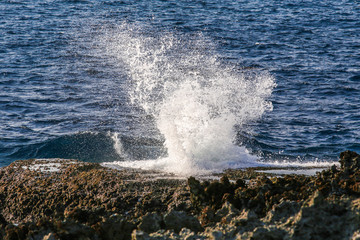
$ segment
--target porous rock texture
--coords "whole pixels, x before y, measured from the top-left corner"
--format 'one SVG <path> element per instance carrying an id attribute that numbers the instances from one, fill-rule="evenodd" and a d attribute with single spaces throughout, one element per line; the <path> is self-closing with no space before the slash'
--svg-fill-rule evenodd
<path id="1" fill-rule="evenodd" d="M 232 170 L 221 175 L 218 180 L 200 181 L 193 177 L 187 179 L 155 178 L 155 173 L 128 169 L 118 170 L 103 167 L 98 164 L 59 159 L 49 161 L 43 160 L 17 161 L 6 167 L 0 169 L 0 239 L 148 239 L 360 239 L 360 156 L 354 152 L 347 151 L 340 154 L 340 167 L 334 166 L 313 176 L 293 175 L 271 176 L 251 170 Z"/>

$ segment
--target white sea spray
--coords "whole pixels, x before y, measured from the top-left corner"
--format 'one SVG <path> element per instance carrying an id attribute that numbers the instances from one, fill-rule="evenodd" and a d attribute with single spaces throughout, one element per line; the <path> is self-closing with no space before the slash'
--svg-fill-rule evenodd
<path id="1" fill-rule="evenodd" d="M 241 127 L 245 124 L 258 119 L 267 111 L 272 111 L 272 104 L 268 99 L 275 85 L 274 77 L 265 71 L 249 71 L 241 70 L 238 66 L 224 62 L 213 44 L 200 33 L 187 36 L 166 31 L 160 32 L 134 24 L 122 23 L 115 28 L 107 29 L 101 37 L 101 42 L 106 49 L 107 54 L 115 58 L 126 72 L 130 79 L 128 91 L 132 104 L 139 106 L 156 119 L 157 128 L 164 137 L 168 156 L 162 159 L 126 162 L 119 162 L 120 166 L 154 168 L 186 175 L 206 170 L 212 171 L 219 170 L 232 166 L 244 167 L 257 164 L 255 156 L 250 155 L 244 147 L 234 145 L 233 141 L 235 136 L 234 126 Z"/>

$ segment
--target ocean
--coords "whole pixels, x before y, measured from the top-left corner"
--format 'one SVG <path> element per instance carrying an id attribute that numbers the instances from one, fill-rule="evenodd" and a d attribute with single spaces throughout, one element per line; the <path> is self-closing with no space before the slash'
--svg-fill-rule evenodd
<path id="1" fill-rule="evenodd" d="M 227 168 L 243 168 L 253 166 L 275 165 L 310 166 L 330 165 L 338 160 L 339 153 L 345 150 L 360 151 L 360 2 L 356 0 L 261 1 L 257 0 L 226 1 L 102 0 L 1 0 L 0 5 L 0 166 L 5 166 L 16 160 L 35 158 L 75 158 L 83 161 L 98 162 L 108 166 L 152 169 L 182 174 L 220 171 Z"/>

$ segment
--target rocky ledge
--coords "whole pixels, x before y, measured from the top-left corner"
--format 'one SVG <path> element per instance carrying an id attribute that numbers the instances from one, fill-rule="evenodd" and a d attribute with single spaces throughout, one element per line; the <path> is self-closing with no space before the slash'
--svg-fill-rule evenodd
<path id="1" fill-rule="evenodd" d="M 218 180 L 198 180 L 193 177 L 182 179 L 163 177 L 158 173 L 126 169 L 118 170 L 103 167 L 98 164 L 59 159 L 44 159 L 17 161 L 6 167 L 0 169 L 0 239 L 141 239 L 326 239 L 360 239 L 360 156 L 354 152 L 347 151 L 340 154 L 340 167 L 334 166 L 313 176 L 297 175 L 272 176 L 252 170 L 232 170 L 221 175 Z"/>

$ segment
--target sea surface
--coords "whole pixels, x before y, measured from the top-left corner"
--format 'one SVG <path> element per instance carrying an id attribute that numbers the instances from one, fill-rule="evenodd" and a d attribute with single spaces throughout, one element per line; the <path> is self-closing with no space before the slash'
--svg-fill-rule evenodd
<path id="1" fill-rule="evenodd" d="M 293 0 L 277 1 L 243 0 L 239 1 L 137 0 L 0 0 L 0 166 L 5 166 L 16 160 L 32 158 L 75 158 L 84 161 L 99 162 L 111 166 L 156 169 L 183 174 L 192 174 L 204 171 L 219 171 L 225 168 L 265 165 L 329 165 L 338 160 L 339 153 L 345 150 L 360 151 L 360 1 L 356 0 Z"/>

